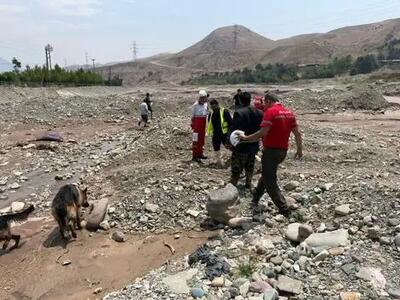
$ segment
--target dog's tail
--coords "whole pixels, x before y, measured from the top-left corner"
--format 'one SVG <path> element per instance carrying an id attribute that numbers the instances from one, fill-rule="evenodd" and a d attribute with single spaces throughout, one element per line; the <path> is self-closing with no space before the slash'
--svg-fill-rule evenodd
<path id="1" fill-rule="evenodd" d="M 18 212 L 11 213 L 7 213 L 7 214 L 1 216 L 1 218 L 7 222 L 13 221 L 18 222 L 20 222 L 25 220 L 28 218 L 29 214 L 33 212 L 34 211 L 34 207 L 31 203 L 29 206 L 25 208 Z"/>

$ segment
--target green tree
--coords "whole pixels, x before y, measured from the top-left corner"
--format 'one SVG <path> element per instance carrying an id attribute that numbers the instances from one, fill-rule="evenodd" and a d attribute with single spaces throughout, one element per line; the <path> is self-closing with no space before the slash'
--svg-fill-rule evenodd
<path id="1" fill-rule="evenodd" d="M 16 59 L 18 58 L 13 57 L 12 62 L 13 66 L 14 65 L 13 67 L 15 72 L 18 73 L 21 67 L 21 62 Z"/>

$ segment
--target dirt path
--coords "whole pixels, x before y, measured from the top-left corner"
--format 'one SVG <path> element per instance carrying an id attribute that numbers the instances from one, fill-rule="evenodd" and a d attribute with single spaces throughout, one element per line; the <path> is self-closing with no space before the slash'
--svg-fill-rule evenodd
<path id="1" fill-rule="evenodd" d="M 339 126 L 369 130 L 379 133 L 385 134 L 389 134 L 396 133 L 400 132 L 400 111 L 386 111 L 385 114 L 367 114 L 358 112 L 358 113 L 318 114 L 304 114 L 299 116 L 300 120 L 310 121 L 329 124 Z"/>
<path id="2" fill-rule="evenodd" d="M 151 236 L 129 236 L 126 243 L 117 243 L 109 238 L 110 233 L 101 232 L 97 233 L 90 233 L 84 230 L 78 233 L 78 239 L 70 243 L 64 248 L 52 220 L 32 220 L 22 225 L 14 227 L 14 231 L 22 234 L 22 243 L 20 248 L 8 253 L 0 252 L 0 299 L 98 299 L 108 292 L 122 288 L 134 279 L 143 275 L 149 271 L 157 268 L 168 261 L 192 252 L 207 239 L 207 233 L 203 232 L 181 233 L 179 239 L 174 239 L 173 235 L 166 234 Z M 164 241 L 170 243 L 176 250 L 175 255 L 164 245 Z M 62 266 L 62 262 L 71 261 L 70 265 Z M 95 290 L 101 288 L 101 292 L 94 294 Z"/>

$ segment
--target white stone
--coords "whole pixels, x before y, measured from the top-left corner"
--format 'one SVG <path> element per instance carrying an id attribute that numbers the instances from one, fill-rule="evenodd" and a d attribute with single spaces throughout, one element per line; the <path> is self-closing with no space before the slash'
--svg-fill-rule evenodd
<path id="1" fill-rule="evenodd" d="M 330 248 L 342 246 L 348 246 L 350 243 L 349 239 L 349 235 L 347 231 L 343 229 L 339 229 L 339 230 L 329 232 L 319 233 L 315 233 L 309 236 L 305 241 L 305 243 L 311 247 L 325 247 Z"/>

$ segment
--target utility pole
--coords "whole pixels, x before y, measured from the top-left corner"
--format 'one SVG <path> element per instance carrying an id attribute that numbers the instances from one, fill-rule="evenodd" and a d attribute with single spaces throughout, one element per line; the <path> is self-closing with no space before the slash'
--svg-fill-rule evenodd
<path id="1" fill-rule="evenodd" d="M 108 85 L 111 86 L 111 73 L 112 75 L 111 69 L 111 65 L 108 69 Z"/>
<path id="2" fill-rule="evenodd" d="M 137 51 L 138 53 L 137 48 L 137 46 L 136 41 L 133 41 L 132 45 L 132 49 L 133 61 L 136 61 L 137 55 Z"/>
<path id="3" fill-rule="evenodd" d="M 237 44 L 238 32 L 238 26 L 236 25 L 234 25 L 233 40 L 233 49 L 236 49 Z"/>
<path id="4" fill-rule="evenodd" d="M 95 70 L 95 59 L 92 59 L 93 67 L 93 73 Z"/>
<path id="5" fill-rule="evenodd" d="M 64 58 L 64 69 L 66 69 L 67 65 L 67 60 L 68 59 Z"/>
<path id="6" fill-rule="evenodd" d="M 86 70 L 89 69 L 89 57 L 88 52 L 85 52 L 85 63 L 86 61 L 85 68 Z"/>
<path id="7" fill-rule="evenodd" d="M 46 61 L 46 68 L 48 71 L 51 70 L 52 66 L 51 68 L 51 52 L 53 51 L 53 47 L 49 44 L 48 43 L 45 47 Z"/>

